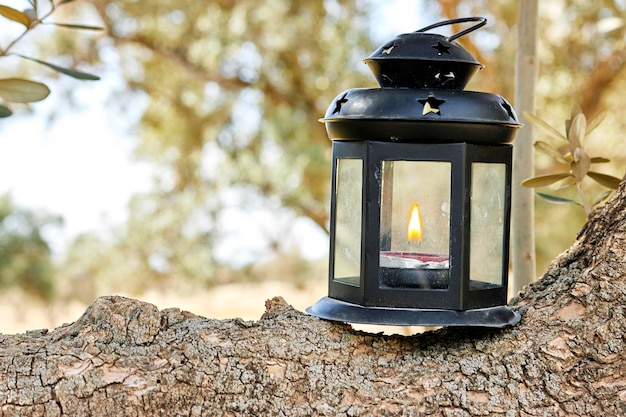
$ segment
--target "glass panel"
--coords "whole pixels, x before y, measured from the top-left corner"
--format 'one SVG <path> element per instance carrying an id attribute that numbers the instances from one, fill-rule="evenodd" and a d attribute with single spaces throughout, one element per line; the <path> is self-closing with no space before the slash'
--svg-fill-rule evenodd
<path id="1" fill-rule="evenodd" d="M 361 249 L 362 205 L 363 163 L 361 159 L 337 159 L 335 204 L 336 204 L 335 228 L 334 243 L 334 280 L 356 286 L 360 285 Z"/>
<path id="2" fill-rule="evenodd" d="M 413 161 L 383 161 L 381 180 L 381 217 L 379 282 L 381 287 L 394 287 L 428 289 L 447 289 L 449 276 L 450 203 L 451 183 L 451 162 Z"/>
<path id="3" fill-rule="evenodd" d="M 495 163 L 472 163 L 472 180 L 470 238 L 470 289 L 475 290 L 502 287 L 505 207 L 505 190 L 506 168 L 505 164 Z"/>

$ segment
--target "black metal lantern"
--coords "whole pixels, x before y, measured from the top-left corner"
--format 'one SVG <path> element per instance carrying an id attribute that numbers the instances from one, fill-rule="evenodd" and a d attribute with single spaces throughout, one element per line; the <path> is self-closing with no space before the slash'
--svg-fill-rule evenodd
<path id="1" fill-rule="evenodd" d="M 453 40 L 484 25 L 485 18 L 466 18 L 441 22 L 413 33 L 401 35 L 377 49 L 366 61 L 382 88 L 348 90 L 336 97 L 322 120 L 333 143 L 329 294 L 307 310 L 310 314 L 329 320 L 360 323 L 398 325 L 487 326 L 498 327 L 517 324 L 520 315 L 507 307 L 508 255 L 512 142 L 517 128 L 521 126 L 510 104 L 499 95 L 463 90 L 470 77 L 483 66 Z M 460 22 L 478 22 L 473 26 L 448 38 L 423 32 L 437 27 Z"/>

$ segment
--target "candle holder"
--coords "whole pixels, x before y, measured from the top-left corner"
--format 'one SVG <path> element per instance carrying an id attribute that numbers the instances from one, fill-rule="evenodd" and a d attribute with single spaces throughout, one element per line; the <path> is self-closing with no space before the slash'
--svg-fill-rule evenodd
<path id="1" fill-rule="evenodd" d="M 462 90 L 469 80 L 482 66 L 454 40 L 484 25 L 487 19 L 472 17 L 441 22 L 409 34 L 401 35 L 381 46 L 366 60 L 381 88 L 352 89 L 338 95 L 322 120 L 333 143 L 329 280 L 329 295 L 307 309 L 307 313 L 326 319 L 347 322 L 390 325 L 464 326 L 501 327 L 518 323 L 521 315 L 507 307 L 512 142 L 517 128 L 521 126 L 511 105 L 499 95 Z M 449 37 L 424 32 L 440 26 L 475 21 L 474 26 Z"/>

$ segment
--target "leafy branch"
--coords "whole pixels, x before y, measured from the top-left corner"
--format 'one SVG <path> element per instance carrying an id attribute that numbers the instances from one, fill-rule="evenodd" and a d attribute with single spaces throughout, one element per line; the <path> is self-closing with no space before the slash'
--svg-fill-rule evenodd
<path id="1" fill-rule="evenodd" d="M 24 26 L 24 31 L 14 39 L 4 48 L 0 47 L 0 57 L 15 56 L 38 63 L 62 74 L 81 80 L 99 80 L 99 77 L 71 68 L 67 68 L 11 51 L 26 35 L 41 25 L 48 24 L 63 28 L 83 30 L 102 30 L 102 28 L 88 25 L 64 23 L 48 22 L 47 19 L 61 6 L 72 2 L 75 0 L 61 0 L 57 2 L 50 0 L 50 6 L 46 13 L 40 14 L 38 0 L 27 0 L 31 7 L 21 11 L 5 5 L 0 5 L 0 16 Z M 43 100 L 49 95 L 50 90 L 46 84 L 33 80 L 21 78 L 2 78 L 0 82 L 0 96 L 4 102 L 23 103 L 29 103 Z M 7 117 L 13 114 L 11 109 L 0 102 L 0 117 Z"/>
<path id="2" fill-rule="evenodd" d="M 533 188 L 545 187 L 559 183 L 559 189 L 564 189 L 575 186 L 580 198 L 580 202 L 574 200 L 537 192 L 538 196 L 554 203 L 575 204 L 583 207 L 588 216 L 595 205 L 605 200 L 613 190 L 617 189 L 621 180 L 616 177 L 590 170 L 593 164 L 608 163 L 609 159 L 602 157 L 589 157 L 584 147 L 586 138 L 604 119 L 606 112 L 602 112 L 588 123 L 586 118 L 579 106 L 575 105 L 572 109 L 570 118 L 565 123 L 566 127 L 564 135 L 544 121 L 535 115 L 525 112 L 525 117 L 550 137 L 562 141 L 566 141 L 568 145 L 567 151 L 562 152 L 556 147 L 545 141 L 539 141 L 535 142 L 536 149 L 550 156 L 559 163 L 567 165 L 567 170 L 557 173 L 539 176 L 522 181 L 522 186 Z M 601 185 L 610 189 L 591 202 L 582 187 L 584 177 L 589 177 Z"/>

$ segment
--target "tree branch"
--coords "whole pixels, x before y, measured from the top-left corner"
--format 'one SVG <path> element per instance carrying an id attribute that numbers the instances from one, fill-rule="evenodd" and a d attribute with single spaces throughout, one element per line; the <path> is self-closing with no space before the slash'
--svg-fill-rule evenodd
<path id="1" fill-rule="evenodd" d="M 586 78 L 586 82 L 581 91 L 580 105 L 585 115 L 590 119 L 602 110 L 602 99 L 607 92 L 610 91 L 614 82 L 620 79 L 619 74 L 626 69 L 626 51 L 623 47 L 613 51 L 609 57 L 595 65 L 593 70 L 590 75 Z"/>
<path id="2" fill-rule="evenodd" d="M 626 322 L 626 187 L 624 182 L 614 197 L 601 209 L 596 210 L 570 250 L 554 261 L 545 276 L 514 300 L 514 307 L 524 314 L 520 325 L 501 330 L 449 328 L 408 337 L 375 335 L 353 330 L 349 325 L 324 321 L 293 310 L 279 297 L 266 302 L 266 312 L 259 321 L 211 320 L 176 309 L 157 310 L 153 305 L 121 297 L 100 297 L 77 322 L 49 331 L 35 331 L 20 335 L 0 335 L 0 405 L 5 415 L 18 416 L 47 415 L 141 415 L 293 415 L 366 416 L 374 415 L 501 416 L 512 415 L 589 416 L 626 414 L 626 352 L 623 335 Z"/>

